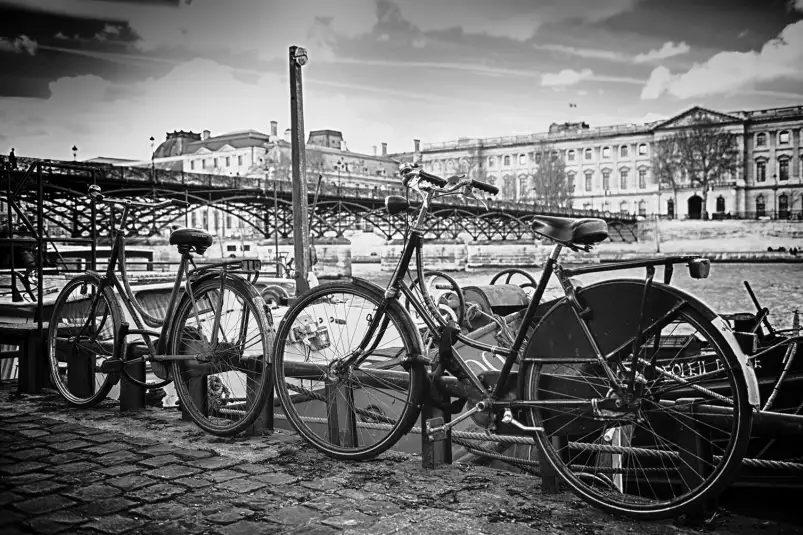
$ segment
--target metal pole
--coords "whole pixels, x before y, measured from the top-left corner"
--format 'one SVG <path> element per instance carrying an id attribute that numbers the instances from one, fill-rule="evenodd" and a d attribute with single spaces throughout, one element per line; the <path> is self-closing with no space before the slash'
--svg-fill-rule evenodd
<path id="1" fill-rule="evenodd" d="M 308 61 L 307 52 L 303 47 L 291 46 L 289 52 L 291 108 L 292 156 L 292 194 L 294 231 L 294 253 L 296 269 L 295 278 L 297 296 L 309 289 L 308 275 L 310 259 L 309 252 L 308 217 L 305 148 L 304 137 L 302 81 L 301 69 Z"/>

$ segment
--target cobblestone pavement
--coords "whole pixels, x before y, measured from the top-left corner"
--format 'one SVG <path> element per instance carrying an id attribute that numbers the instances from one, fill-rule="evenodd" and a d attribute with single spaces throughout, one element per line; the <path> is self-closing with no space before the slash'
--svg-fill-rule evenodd
<path id="1" fill-rule="evenodd" d="M 182 421 L 176 411 L 157 409 L 121 414 L 113 402 L 89 410 L 69 409 L 54 393 L 18 396 L 13 385 L 0 386 L 0 532 L 8 535 L 16 533 L 200 533 L 239 534 L 300 533 L 311 534 L 346 533 L 357 534 L 420 533 L 522 534 L 533 533 L 601 534 L 638 533 L 694 533 L 695 529 L 673 522 L 638 523 L 597 512 L 569 494 L 542 496 L 538 478 L 459 464 L 438 470 L 423 470 L 417 457 L 393 452 L 371 462 L 347 463 L 332 461 L 304 445 L 294 434 L 279 430 L 268 436 L 222 439 L 206 435 L 191 423 Z M 802 527 L 739 516 L 725 511 L 707 527 L 719 533 L 799 533 Z"/>

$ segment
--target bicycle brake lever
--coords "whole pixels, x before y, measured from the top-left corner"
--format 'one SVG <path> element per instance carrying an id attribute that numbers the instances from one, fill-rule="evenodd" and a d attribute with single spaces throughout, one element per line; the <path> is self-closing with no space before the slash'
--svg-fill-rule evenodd
<path id="1" fill-rule="evenodd" d="M 463 195 L 467 198 L 475 201 L 482 205 L 488 211 L 488 206 L 483 200 L 478 198 L 474 195 L 474 191 L 471 185 L 467 185 Z"/>

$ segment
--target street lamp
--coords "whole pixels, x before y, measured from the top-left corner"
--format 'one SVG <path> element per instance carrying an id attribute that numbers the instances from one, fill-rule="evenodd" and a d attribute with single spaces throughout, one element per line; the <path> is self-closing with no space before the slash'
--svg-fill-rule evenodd
<path id="1" fill-rule="evenodd" d="M 342 159 L 339 159 L 336 164 L 338 175 L 338 197 L 341 193 L 341 169 L 344 169 L 347 175 L 349 171 L 348 163 L 343 161 Z"/>
<path id="2" fill-rule="evenodd" d="M 777 192 L 779 188 L 777 177 L 777 174 L 773 174 L 773 179 L 774 185 L 772 186 L 774 201 L 774 219 L 778 219 L 778 197 Z"/>
<path id="3" fill-rule="evenodd" d="M 149 138 L 151 150 L 151 180 L 154 181 L 155 179 L 155 170 L 154 153 L 155 155 L 154 148 L 155 138 L 152 136 Z"/>
<path id="4" fill-rule="evenodd" d="M 71 150 L 72 150 L 74 158 L 74 162 L 77 161 L 77 154 L 78 150 L 77 146 L 74 145 Z"/>

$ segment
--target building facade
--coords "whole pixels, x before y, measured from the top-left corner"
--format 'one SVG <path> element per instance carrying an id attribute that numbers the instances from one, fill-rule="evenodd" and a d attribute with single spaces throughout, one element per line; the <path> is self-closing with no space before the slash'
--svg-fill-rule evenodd
<path id="1" fill-rule="evenodd" d="M 442 175 L 465 172 L 478 175 L 500 187 L 502 198 L 523 203 L 538 203 L 533 194 L 533 175 L 540 164 L 544 145 L 565 163 L 574 208 L 629 213 L 646 217 L 653 216 L 698 218 L 707 213 L 715 217 L 744 217 L 803 218 L 803 106 L 725 113 L 695 107 L 669 120 L 638 125 L 633 124 L 591 128 L 584 123 L 553 124 L 549 132 L 507 137 L 476 139 L 465 138 L 449 142 L 423 144 L 418 157 L 424 169 Z M 699 123 L 714 124 L 736 135 L 739 153 L 738 171 L 732 176 L 722 176 L 709 186 L 706 206 L 702 206 L 705 193 L 680 179 L 673 188 L 653 172 L 653 148 L 658 141 Z"/>

